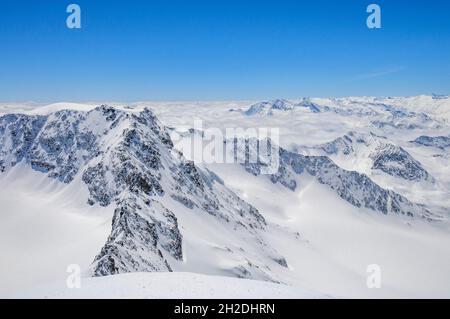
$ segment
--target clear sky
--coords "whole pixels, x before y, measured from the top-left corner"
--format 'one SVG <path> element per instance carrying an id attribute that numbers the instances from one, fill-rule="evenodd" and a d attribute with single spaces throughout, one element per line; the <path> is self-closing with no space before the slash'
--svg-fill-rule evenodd
<path id="1" fill-rule="evenodd" d="M 0 0 L 0 101 L 126 101 L 149 100 L 209 100 L 289 98 L 308 96 L 389 95 L 450 94 L 450 0 L 371 0 L 298 0 L 294 1 L 218 0 L 199 1 L 181 0 L 28 0 Z M 366 8 L 369 3 L 378 3 L 382 10 L 382 29 L 368 30 Z M 66 25 L 66 7 L 71 3 L 80 4 L 82 29 L 69 30 Z"/>

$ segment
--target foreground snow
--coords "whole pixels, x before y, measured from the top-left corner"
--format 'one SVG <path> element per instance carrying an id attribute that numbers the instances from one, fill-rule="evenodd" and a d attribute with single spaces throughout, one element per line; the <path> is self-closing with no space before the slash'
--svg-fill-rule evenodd
<path id="1" fill-rule="evenodd" d="M 80 289 L 68 289 L 65 282 L 59 282 L 51 285 L 43 286 L 15 296 L 19 298 L 28 298 L 77 299 L 81 298 L 114 299 L 133 298 L 148 299 L 268 299 L 326 298 L 327 296 L 302 289 L 279 284 L 250 280 L 216 276 L 211 276 L 189 273 L 132 273 L 103 277 L 82 279 Z"/>

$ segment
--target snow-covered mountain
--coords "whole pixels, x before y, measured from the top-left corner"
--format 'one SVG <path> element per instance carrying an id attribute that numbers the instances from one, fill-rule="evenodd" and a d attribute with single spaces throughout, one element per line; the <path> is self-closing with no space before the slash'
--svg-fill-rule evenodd
<path id="1" fill-rule="evenodd" d="M 403 296 L 450 296 L 448 288 L 449 247 L 450 171 L 447 138 L 450 134 L 447 115 L 448 96 L 402 98 L 361 98 L 278 100 L 263 102 L 136 103 L 127 105 L 57 104 L 46 106 L 6 107 L 0 117 L 0 180 L 2 213 L 0 217 L 0 246 L 5 255 L 0 267 L 1 293 L 7 295 L 33 285 L 64 279 L 65 266 L 69 263 L 81 264 L 85 278 L 143 272 L 193 272 L 209 275 L 254 279 L 297 286 L 300 297 L 303 291 L 319 291 L 321 295 L 394 297 Z M 203 119 L 204 130 L 210 127 L 225 131 L 229 127 L 279 127 L 281 135 L 278 145 L 270 143 L 280 160 L 278 170 L 272 174 L 263 174 L 264 163 L 195 163 L 173 143 L 171 133 L 178 132 L 187 140 L 193 135 L 204 136 L 202 129 L 192 129 L 195 119 Z M 366 286 L 367 264 L 380 264 L 385 273 L 383 290 L 368 290 Z M 251 157 L 256 151 L 253 142 L 238 151 Z M 229 112 L 230 108 L 249 111 Z M 417 278 L 418 282 L 410 282 L 409 278 Z"/>
<path id="2" fill-rule="evenodd" d="M 260 102 L 249 107 L 249 109 L 244 113 L 247 115 L 253 115 L 257 114 L 264 115 L 271 115 L 273 114 L 273 110 L 281 110 L 283 111 L 290 110 L 294 109 L 294 105 L 290 102 L 286 100 L 282 99 L 278 99 L 272 101 Z"/>
<path id="3" fill-rule="evenodd" d="M 422 164 L 415 159 L 405 150 L 401 147 L 390 143 L 387 138 L 372 133 L 366 134 L 360 134 L 356 132 L 349 132 L 343 136 L 324 144 L 311 147 L 299 147 L 297 151 L 312 154 L 329 156 L 343 163 L 346 162 L 353 169 L 369 175 L 371 170 L 378 170 L 394 177 L 401 178 L 410 181 L 423 181 L 434 182 L 433 177 L 423 168 Z"/>
<path id="4" fill-rule="evenodd" d="M 260 115 L 271 116 L 275 113 L 288 111 L 316 113 L 333 113 L 339 116 L 369 117 L 371 126 L 381 129 L 389 128 L 402 129 L 438 128 L 442 126 L 442 122 L 447 122 L 450 118 L 450 114 L 447 109 L 450 108 L 450 99 L 445 96 L 439 98 L 433 97 L 393 98 L 360 98 L 356 97 L 328 99 L 306 98 L 299 100 L 292 100 L 280 99 L 253 104 L 243 113 L 248 116 Z"/>
<path id="5" fill-rule="evenodd" d="M 320 106 L 314 103 L 309 98 L 305 98 L 300 101 L 294 103 L 285 99 L 278 99 L 270 101 L 260 102 L 252 105 L 243 113 L 248 116 L 257 115 L 272 115 L 277 111 L 299 110 L 306 111 L 316 113 L 321 111 Z"/>
<path id="6" fill-rule="evenodd" d="M 346 171 L 338 166 L 326 156 L 305 156 L 284 150 L 280 147 L 280 167 L 277 173 L 268 176 L 273 183 L 278 183 L 294 191 L 298 186 L 296 175 L 307 173 L 317 179 L 319 183 L 326 185 L 336 192 L 340 197 L 356 207 L 364 207 L 384 214 L 393 213 L 412 217 L 416 216 L 430 220 L 440 217 L 434 215 L 422 205 L 418 205 L 411 202 L 406 198 L 392 191 L 381 188 L 367 176 L 353 171 Z M 245 169 L 250 173 L 257 176 L 261 174 L 261 163 L 256 164 L 244 163 Z M 404 161 L 403 157 L 399 157 L 395 154 L 390 153 L 383 155 L 391 161 L 401 162 Z M 377 156 L 373 163 L 379 162 L 381 156 Z"/>
<path id="7" fill-rule="evenodd" d="M 201 170 L 175 150 L 167 131 L 150 110 L 146 109 L 137 114 L 127 113 L 104 105 L 87 112 L 64 110 L 44 116 L 8 115 L 0 118 L 1 136 L 0 163 L 3 171 L 7 171 L 22 163 L 65 184 L 84 182 L 89 192 L 88 205 L 115 206 L 111 233 L 104 246 L 95 258 L 91 272 L 96 276 L 109 275 L 127 272 L 150 271 L 173 271 L 170 263 L 183 260 L 183 238 L 174 209 L 180 210 L 180 206 L 194 214 L 210 215 L 225 229 L 232 231 L 234 237 L 254 243 L 256 256 L 240 252 L 249 262 L 228 269 L 237 276 L 276 281 L 261 260 L 267 258 L 277 265 L 286 266 L 284 259 L 261 238 L 260 234 L 267 226 L 265 220 L 257 210 L 230 191 L 216 175 L 207 170 Z"/>
<path id="8" fill-rule="evenodd" d="M 446 136 L 421 136 L 412 141 L 412 143 L 413 143 L 421 145 L 428 147 L 433 147 L 445 150 L 450 148 L 450 137 Z"/>

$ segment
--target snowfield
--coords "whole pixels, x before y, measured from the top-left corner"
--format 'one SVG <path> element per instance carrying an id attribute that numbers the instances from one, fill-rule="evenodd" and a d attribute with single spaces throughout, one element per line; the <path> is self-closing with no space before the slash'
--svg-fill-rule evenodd
<path id="1" fill-rule="evenodd" d="M 133 273 L 95 278 L 86 278 L 82 279 L 80 288 L 68 289 L 65 282 L 61 282 L 36 288 L 14 296 L 14 298 L 36 299 L 81 299 L 85 298 L 92 299 L 125 299 L 129 298 L 144 299 L 269 299 L 304 299 L 331 298 L 328 296 L 294 287 L 278 284 L 251 280 L 226 277 L 201 275 L 202 274 L 175 272 L 177 273 Z"/>
<path id="2" fill-rule="evenodd" d="M 112 210 L 108 208 L 92 208 L 85 205 L 84 193 L 82 188 L 75 185 L 69 189 L 64 189 L 60 183 L 51 180 L 39 173 L 24 167 L 17 167 L 0 179 L 0 190 L 1 216 L 0 231 L 1 235 L 0 248 L 2 255 L 0 262 L 0 297 L 5 297 L 12 293 L 29 287 L 54 281 L 64 278 L 68 275 L 66 271 L 68 265 L 77 264 L 86 270 L 95 255 L 105 242 L 111 230 L 111 224 Z"/>
<path id="3" fill-rule="evenodd" d="M 450 103 L 447 96 L 417 96 L 413 97 L 389 97 L 307 98 L 295 100 L 210 102 L 156 102 L 84 104 L 66 103 L 43 105 L 34 103 L 0 104 L 0 297 L 30 298 L 328 298 L 450 298 Z M 175 130 L 188 139 L 195 120 L 202 120 L 203 129 L 250 128 L 280 128 L 281 165 L 278 172 L 271 175 L 260 174 L 260 165 L 194 163 L 171 142 L 170 133 Z M 66 288 L 67 268 L 71 263 L 80 265 L 82 272 L 82 289 Z M 381 288 L 369 289 L 367 283 L 369 265 L 379 265 Z"/>

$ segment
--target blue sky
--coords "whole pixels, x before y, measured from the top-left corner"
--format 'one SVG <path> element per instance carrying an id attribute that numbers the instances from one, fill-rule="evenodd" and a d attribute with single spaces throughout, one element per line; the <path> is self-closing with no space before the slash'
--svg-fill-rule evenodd
<path id="1" fill-rule="evenodd" d="M 265 99 L 279 97 L 371 95 L 408 95 L 436 93 L 450 94 L 450 0 L 413 1 L 401 0 L 372 1 L 350 0 L 279 1 L 221 0 L 198 1 L 158 0 L 86 0 L 1 0 L 0 8 L 0 101 L 108 101 Z M 371 30 L 366 27 L 366 6 L 371 3 L 378 3 L 382 9 L 382 29 Z M 66 6 L 71 3 L 79 4 L 82 11 L 82 27 L 79 31 L 66 28 Z"/>

